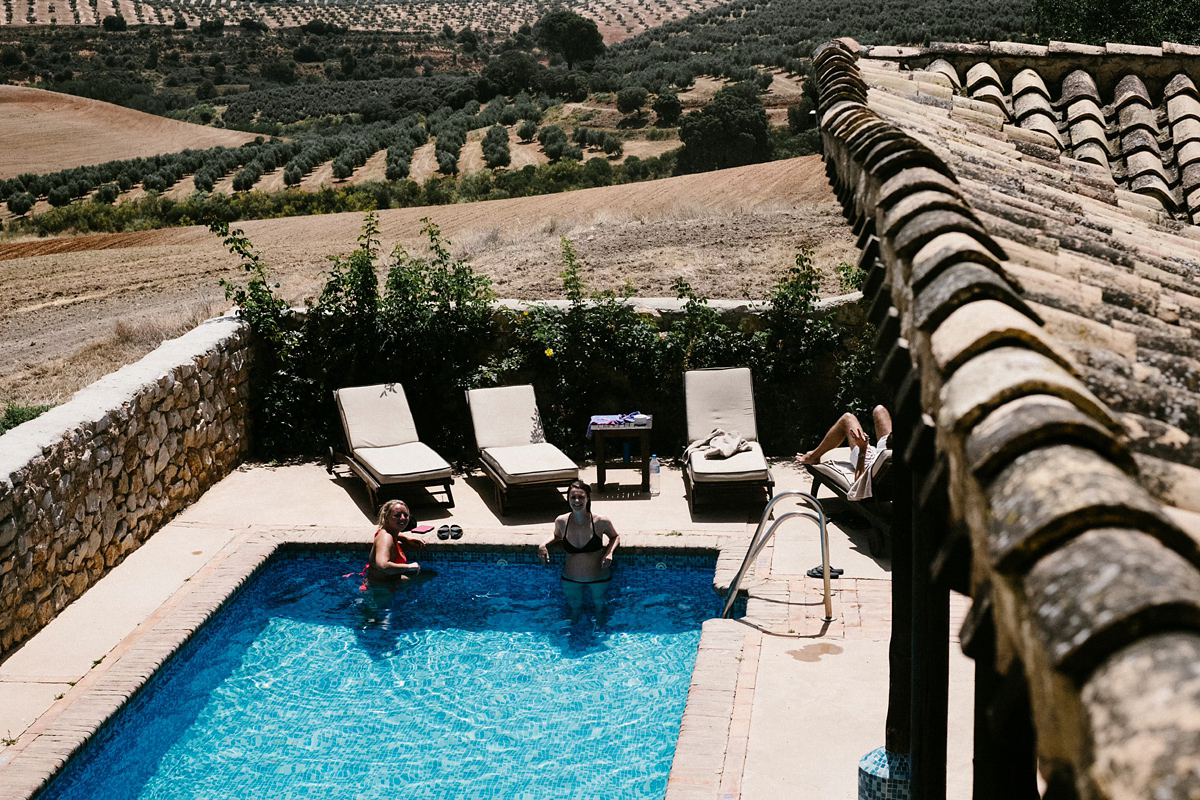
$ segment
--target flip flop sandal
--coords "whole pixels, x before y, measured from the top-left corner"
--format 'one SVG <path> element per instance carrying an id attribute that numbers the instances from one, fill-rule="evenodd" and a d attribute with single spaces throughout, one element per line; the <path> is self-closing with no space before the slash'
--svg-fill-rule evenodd
<path id="1" fill-rule="evenodd" d="M 810 577 L 819 579 L 823 578 L 824 573 L 822 565 L 819 565 L 808 570 L 806 574 Z M 844 573 L 844 569 L 835 568 L 831 566 L 829 569 L 830 577 L 832 579 L 837 579 Z"/>
<path id="2" fill-rule="evenodd" d="M 437 533 L 437 537 L 442 540 L 450 539 L 451 533 L 451 527 L 447 525 L 443 525 L 438 528 Z"/>
<path id="3" fill-rule="evenodd" d="M 462 527 L 456 524 L 452 524 L 450 527 L 450 537 L 456 540 L 462 538 L 464 532 L 463 531 Z"/>

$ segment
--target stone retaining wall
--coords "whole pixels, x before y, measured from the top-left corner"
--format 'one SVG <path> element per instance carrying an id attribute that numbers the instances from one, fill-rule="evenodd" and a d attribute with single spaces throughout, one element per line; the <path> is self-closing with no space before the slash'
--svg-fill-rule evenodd
<path id="1" fill-rule="evenodd" d="M 244 325 L 231 317 L 213 318 L 180 338 L 166 342 L 142 360 L 109 375 L 77 393 L 72 400 L 0 436 L 0 661 L 31 636 L 166 522 L 234 468 L 247 450 L 248 336 Z"/>

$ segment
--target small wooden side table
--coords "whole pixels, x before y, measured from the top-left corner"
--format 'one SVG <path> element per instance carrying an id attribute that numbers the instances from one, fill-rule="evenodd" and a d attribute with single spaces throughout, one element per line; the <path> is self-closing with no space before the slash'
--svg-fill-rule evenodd
<path id="1" fill-rule="evenodd" d="M 650 492 L 650 432 L 652 425 L 652 419 L 644 425 L 623 424 L 615 425 L 596 425 L 591 428 L 595 441 L 598 487 L 602 494 L 605 490 L 607 464 L 606 445 L 609 440 L 626 439 L 637 439 L 640 444 L 639 459 L 632 463 L 640 465 L 642 479 L 641 488 L 643 492 Z"/>

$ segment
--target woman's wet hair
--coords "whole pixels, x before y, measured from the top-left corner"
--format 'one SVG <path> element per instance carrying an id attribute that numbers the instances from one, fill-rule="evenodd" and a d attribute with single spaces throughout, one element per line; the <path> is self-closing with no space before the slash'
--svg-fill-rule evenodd
<path id="1" fill-rule="evenodd" d="M 578 479 L 569 484 L 567 490 L 568 499 L 572 489 L 578 489 L 584 491 L 587 501 L 586 510 L 590 512 L 591 496 L 591 489 L 590 484 Z"/>
<path id="2" fill-rule="evenodd" d="M 385 502 L 381 507 L 378 515 L 377 526 L 382 529 L 387 518 L 394 508 L 402 505 L 409 514 L 411 520 L 411 510 L 405 501 L 397 499 L 392 499 Z"/>

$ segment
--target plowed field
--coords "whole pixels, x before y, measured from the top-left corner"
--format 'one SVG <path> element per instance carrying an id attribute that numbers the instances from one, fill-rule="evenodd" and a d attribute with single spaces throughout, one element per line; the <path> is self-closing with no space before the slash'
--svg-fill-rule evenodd
<path id="1" fill-rule="evenodd" d="M 423 252 L 421 217 L 433 218 L 453 244 L 452 249 L 492 278 L 500 298 L 543 298 L 560 296 L 560 236 L 574 240 L 591 289 L 621 288 L 628 280 L 640 296 L 670 296 L 670 283 L 680 275 L 708 297 L 760 296 L 803 246 L 813 250 L 826 277 L 825 294 L 839 293 L 831 272 L 838 261 L 855 259 L 854 240 L 825 181 L 823 165 L 816 156 L 697 175 L 546 196 L 381 212 L 380 223 L 385 252 L 400 243 L 413 254 Z M 222 299 L 221 278 L 241 280 L 237 262 L 205 228 L 192 228 L 8 242 L 0 246 L 0 399 L 57 402 L 119 364 L 94 357 L 120 320 L 124 326 L 181 318 Z M 297 302 L 318 292 L 327 254 L 352 250 L 363 220 L 360 213 L 245 222 L 241 225 L 270 266 L 284 296 Z M 90 371 L 68 365 L 89 347 L 96 365 Z"/>
<path id="2" fill-rule="evenodd" d="M 196 125 L 153 115 L 94 100 L 26 87 L 0 85 L 0 179 L 26 173 L 44 173 L 76 166 L 86 166 L 117 160 L 219 146 L 235 147 L 255 139 L 253 134 Z"/>

